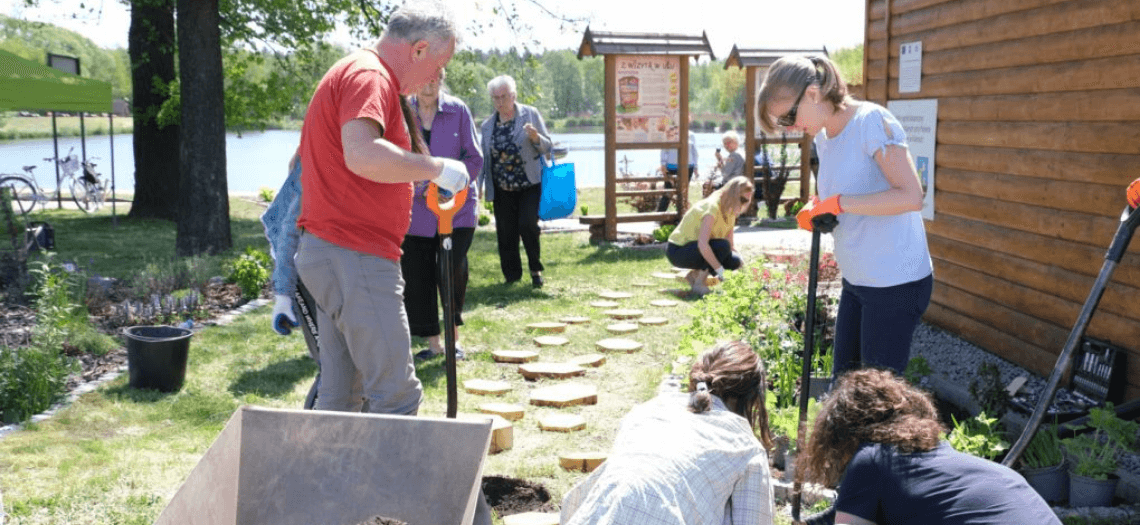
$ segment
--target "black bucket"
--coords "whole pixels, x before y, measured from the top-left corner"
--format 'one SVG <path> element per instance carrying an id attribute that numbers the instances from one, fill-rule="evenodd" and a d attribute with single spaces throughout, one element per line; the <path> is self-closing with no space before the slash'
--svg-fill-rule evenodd
<path id="1" fill-rule="evenodd" d="M 183 385 L 188 357 L 189 343 L 193 332 L 189 329 L 167 326 L 137 326 L 124 329 L 127 344 L 129 375 L 129 387 L 141 389 L 153 389 L 165 392 L 178 391 Z"/>

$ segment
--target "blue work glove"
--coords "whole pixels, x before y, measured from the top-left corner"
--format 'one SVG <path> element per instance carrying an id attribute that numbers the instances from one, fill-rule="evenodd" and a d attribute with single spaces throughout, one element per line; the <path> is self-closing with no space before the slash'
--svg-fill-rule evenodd
<path id="1" fill-rule="evenodd" d="M 284 295 L 276 294 L 272 320 L 274 331 L 281 335 L 289 335 L 292 328 L 297 328 L 299 324 L 295 316 L 293 308 L 293 302 L 291 298 Z"/>

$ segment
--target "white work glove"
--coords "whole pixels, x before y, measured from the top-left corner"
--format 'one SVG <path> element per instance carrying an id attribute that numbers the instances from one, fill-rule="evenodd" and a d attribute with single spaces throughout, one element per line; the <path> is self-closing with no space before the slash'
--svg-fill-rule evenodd
<path id="1" fill-rule="evenodd" d="M 449 198 L 467 187 L 469 183 L 469 176 L 465 164 L 455 159 L 441 158 L 443 165 L 439 175 L 431 181 L 439 187 L 441 197 Z"/>
<path id="2" fill-rule="evenodd" d="M 724 266 L 717 268 L 714 273 L 715 277 L 720 281 L 724 281 Z"/>
<path id="3" fill-rule="evenodd" d="M 291 329 L 300 326 L 293 311 L 293 302 L 291 298 L 285 295 L 275 294 L 275 302 L 272 319 L 273 327 L 274 331 L 281 335 L 290 335 Z"/>

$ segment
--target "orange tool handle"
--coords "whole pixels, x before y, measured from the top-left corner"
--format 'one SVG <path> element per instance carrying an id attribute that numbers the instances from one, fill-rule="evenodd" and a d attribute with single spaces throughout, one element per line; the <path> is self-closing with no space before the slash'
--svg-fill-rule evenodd
<path id="1" fill-rule="evenodd" d="M 452 232 L 452 220 L 454 216 L 462 207 L 467 197 L 468 189 L 466 188 L 457 193 L 451 200 L 441 204 L 439 201 L 439 190 L 437 184 L 431 183 L 426 192 L 426 199 L 428 208 L 438 217 L 438 233 L 441 235 L 450 235 Z"/>

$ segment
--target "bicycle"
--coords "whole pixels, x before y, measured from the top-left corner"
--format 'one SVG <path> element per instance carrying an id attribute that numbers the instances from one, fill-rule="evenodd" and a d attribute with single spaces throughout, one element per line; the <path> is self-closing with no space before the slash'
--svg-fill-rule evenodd
<path id="1" fill-rule="evenodd" d="M 101 177 L 94 169 L 95 164 L 89 160 L 82 163 L 83 171 L 82 176 L 76 176 L 81 163 L 75 155 L 73 146 L 67 156 L 61 159 L 45 158 L 47 162 L 57 162 L 64 174 L 60 184 L 61 189 L 65 183 L 71 191 L 71 195 L 78 208 L 86 213 L 98 210 L 105 201 L 109 186 L 106 179 Z M 13 200 L 13 206 L 22 216 L 31 213 L 42 202 L 46 202 L 50 200 L 46 193 L 38 185 L 34 171 L 37 165 L 22 166 L 26 174 L 4 174 L 0 179 L 0 187 L 10 189 Z"/>

